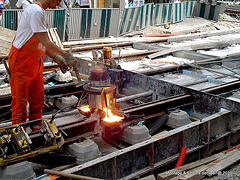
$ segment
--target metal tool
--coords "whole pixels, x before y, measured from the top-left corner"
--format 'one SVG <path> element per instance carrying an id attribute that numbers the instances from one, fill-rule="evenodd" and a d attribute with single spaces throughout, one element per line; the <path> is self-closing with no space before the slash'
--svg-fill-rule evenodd
<path id="1" fill-rule="evenodd" d="M 6 127 L 0 129 L 0 166 L 4 166 L 13 163 L 19 162 L 35 156 L 49 152 L 55 150 L 59 148 L 64 144 L 64 140 L 60 132 L 57 128 L 55 124 L 50 120 L 46 120 L 38 119 L 40 120 L 35 120 L 20 124 Z M 41 132 L 45 137 L 45 144 L 41 144 L 44 140 L 43 138 L 35 138 L 33 142 L 30 135 L 26 134 L 25 130 L 27 127 L 31 127 L 35 123 L 41 123 L 43 127 L 42 126 Z"/>
<path id="2" fill-rule="evenodd" d="M 11 76 L 7 63 L 5 59 L 2 59 L 2 61 L 4 65 L 6 70 L 9 77 L 11 77 Z"/>

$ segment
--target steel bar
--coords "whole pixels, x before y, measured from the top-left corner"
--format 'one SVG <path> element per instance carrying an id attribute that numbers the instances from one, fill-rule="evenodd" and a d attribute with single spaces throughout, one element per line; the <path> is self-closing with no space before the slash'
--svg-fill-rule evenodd
<path id="1" fill-rule="evenodd" d="M 116 41 L 117 42 L 104 42 L 102 41 L 98 42 L 94 41 L 91 46 L 90 44 L 92 43 L 85 44 L 87 43 L 82 43 L 82 41 L 72 44 L 68 44 L 70 43 L 69 42 L 65 42 L 64 46 L 67 47 L 75 46 L 80 45 L 84 45 L 84 50 L 89 50 L 102 48 L 103 46 L 108 47 L 115 47 L 116 43 L 118 46 L 118 47 L 123 46 L 131 45 L 136 42 L 141 43 L 154 43 L 161 42 L 165 42 L 168 40 L 165 38 L 151 38 L 150 40 L 147 38 L 142 39 L 144 40 L 139 40 L 133 41 L 135 40 L 128 39 L 128 41 L 124 41 L 120 42 Z M 80 48 L 81 50 L 81 47 L 77 47 Z M 90 46 L 85 46 L 88 45 Z M 65 43 L 69 43 L 67 44 Z"/>
<path id="2" fill-rule="evenodd" d="M 76 75 L 78 82 L 81 82 L 82 81 L 80 76 L 79 73 L 78 69 L 75 63 L 73 66 L 73 69 Z"/>
<path id="3" fill-rule="evenodd" d="M 209 71 L 211 71 L 215 73 L 221 74 L 227 76 L 229 76 L 235 78 L 240 79 L 240 76 L 236 76 L 231 74 L 228 74 L 223 72 L 217 71 L 213 69 L 207 68 L 203 68 Z M 186 63 L 184 63 L 185 65 L 190 66 L 194 68 L 196 68 L 201 69 L 197 66 L 192 64 Z"/>
<path id="4" fill-rule="evenodd" d="M 60 176 L 70 178 L 85 180 L 101 180 L 98 178 L 89 177 L 85 176 L 79 175 L 67 173 L 57 171 L 46 169 L 43 171 L 48 174 Z"/>
<path id="5" fill-rule="evenodd" d="M 184 94 L 180 94 L 175 96 L 159 100 L 148 103 L 142 104 L 144 105 L 139 105 L 124 109 L 123 110 L 124 113 L 136 114 L 150 114 L 160 112 L 167 109 L 178 106 L 178 105 L 187 104 L 193 102 L 191 95 Z"/>
<path id="6" fill-rule="evenodd" d="M 120 98 L 116 100 L 117 103 L 121 102 L 128 101 L 143 97 L 150 96 L 154 93 L 151 91 L 147 91 L 149 92 L 145 92 L 141 93 L 128 96 Z"/>
<path id="7" fill-rule="evenodd" d="M 240 73 L 237 72 L 226 66 L 222 65 L 222 67 L 238 75 L 240 75 Z"/>

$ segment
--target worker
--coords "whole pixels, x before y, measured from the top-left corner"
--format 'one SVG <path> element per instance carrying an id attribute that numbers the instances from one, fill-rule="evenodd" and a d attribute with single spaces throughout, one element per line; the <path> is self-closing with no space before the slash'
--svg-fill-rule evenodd
<path id="1" fill-rule="evenodd" d="M 2 9 L 6 9 L 9 4 L 9 0 L 0 0 L 0 26 L 2 26 Z"/>
<path id="2" fill-rule="evenodd" d="M 82 8 L 90 8 L 91 6 L 91 0 L 76 0 L 76 6 Z"/>
<path id="3" fill-rule="evenodd" d="M 7 0 L 0 0 L 0 14 L 2 14 L 2 9 L 6 9 L 9 4 L 9 1 Z"/>
<path id="4" fill-rule="evenodd" d="M 61 2 L 60 2 L 58 7 L 56 8 L 63 9 L 67 9 L 66 25 L 65 32 L 65 41 L 68 41 L 68 37 L 69 33 L 68 26 L 69 19 L 71 6 L 71 0 L 61 0 Z"/>
<path id="5" fill-rule="evenodd" d="M 12 118 L 14 119 L 11 124 L 19 124 L 26 121 L 28 117 L 29 121 L 42 118 L 42 110 L 44 102 L 43 66 L 43 55 L 45 54 L 52 58 L 59 66 L 63 74 L 67 71 L 69 66 L 72 67 L 76 60 L 70 51 L 66 52 L 64 51 L 55 44 L 49 40 L 47 30 L 47 21 L 45 9 L 50 8 L 55 8 L 61 0 L 38 0 L 38 1 L 28 6 L 23 13 L 17 29 L 16 35 L 12 43 L 11 49 L 8 57 L 10 77 L 10 81 L 12 100 L 11 104 L 12 108 Z M 33 124 L 32 131 L 38 131 L 41 127 L 41 123 Z M 27 103 L 29 103 L 29 115 L 27 116 Z"/>
<path id="6" fill-rule="evenodd" d="M 16 4 L 15 5 L 16 10 L 17 9 L 22 9 L 20 8 L 25 9 L 26 9 L 27 6 L 33 3 L 33 0 L 18 0 Z"/>

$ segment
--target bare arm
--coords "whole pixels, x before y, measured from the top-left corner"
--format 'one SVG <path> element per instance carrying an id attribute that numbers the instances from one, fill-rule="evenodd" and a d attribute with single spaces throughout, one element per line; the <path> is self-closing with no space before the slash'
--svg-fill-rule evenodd
<path id="1" fill-rule="evenodd" d="M 47 32 L 37 32 L 39 33 L 35 33 L 38 39 L 43 45 L 44 46 L 49 50 L 60 55 L 63 55 L 67 53 L 64 51 L 55 44 L 49 40 Z"/>
<path id="2" fill-rule="evenodd" d="M 69 3 L 68 7 L 68 11 L 67 15 L 69 16 L 70 15 L 70 11 L 71 5 Z"/>
<path id="3" fill-rule="evenodd" d="M 18 8 L 15 4 L 15 9 L 21 9 L 19 8 Z"/>
<path id="4" fill-rule="evenodd" d="M 89 6 L 90 9 L 91 7 L 91 0 L 88 0 Z"/>
<path id="5" fill-rule="evenodd" d="M 5 6 L 6 8 L 9 3 L 9 1 L 5 1 L 7 2 L 3 4 L 3 8 L 4 10 Z"/>

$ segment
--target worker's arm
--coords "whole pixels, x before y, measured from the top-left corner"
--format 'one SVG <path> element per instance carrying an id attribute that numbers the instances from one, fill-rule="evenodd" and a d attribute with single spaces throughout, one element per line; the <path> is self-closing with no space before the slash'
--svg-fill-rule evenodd
<path id="1" fill-rule="evenodd" d="M 63 55 L 67 53 L 64 51 L 55 44 L 49 40 L 48 35 L 48 33 L 46 32 L 37 32 L 39 33 L 35 33 L 38 39 L 43 45 L 44 46 L 49 50 L 60 55 Z"/>
<path id="2" fill-rule="evenodd" d="M 9 1 L 5 1 L 1 6 L 0 9 L 2 9 L 6 8 L 9 3 Z"/>
<path id="3" fill-rule="evenodd" d="M 71 5 L 69 3 L 68 7 L 68 11 L 67 16 L 70 16 L 70 11 Z"/>
<path id="4" fill-rule="evenodd" d="M 89 8 L 91 8 L 91 0 L 88 0 Z"/>
<path id="5" fill-rule="evenodd" d="M 53 62 L 57 63 L 60 69 L 63 73 L 67 73 L 66 72 L 68 69 L 67 63 L 65 61 L 63 57 L 48 49 L 45 54 L 51 58 L 53 58 Z"/>
<path id="6" fill-rule="evenodd" d="M 15 4 L 15 9 L 21 9 L 19 8 L 18 8 Z"/>
<path id="7" fill-rule="evenodd" d="M 56 54 L 56 53 L 52 51 L 51 51 L 48 49 L 45 54 L 51 58 L 52 58 L 57 55 Z"/>
<path id="8" fill-rule="evenodd" d="M 67 53 L 60 48 L 55 44 L 49 40 L 47 32 L 37 32 L 39 33 L 35 33 L 38 39 L 43 45 L 44 46 L 50 51 L 51 51 L 57 54 L 62 56 L 67 64 L 68 65 L 71 67 L 72 66 L 76 63 L 76 59 L 75 58 L 69 50 Z"/>

